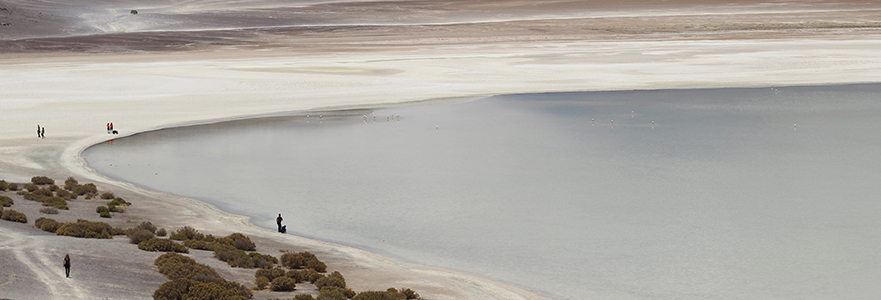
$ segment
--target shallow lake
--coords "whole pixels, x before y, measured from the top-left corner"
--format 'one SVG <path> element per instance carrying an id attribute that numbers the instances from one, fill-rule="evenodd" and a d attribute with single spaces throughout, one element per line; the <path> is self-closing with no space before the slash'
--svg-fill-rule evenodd
<path id="1" fill-rule="evenodd" d="M 496 96 L 473 101 L 438 101 L 379 108 L 303 113 L 157 130 L 93 146 L 82 153 L 89 166 L 108 176 L 150 188 L 203 200 L 228 212 L 249 216 L 256 225 L 275 230 L 274 218 L 281 212 L 290 233 L 362 248 L 392 257 L 466 272 L 514 284 L 554 299 L 641 299 L 870 298 L 881 295 L 881 162 L 881 84 L 858 85 L 565 93 Z"/>

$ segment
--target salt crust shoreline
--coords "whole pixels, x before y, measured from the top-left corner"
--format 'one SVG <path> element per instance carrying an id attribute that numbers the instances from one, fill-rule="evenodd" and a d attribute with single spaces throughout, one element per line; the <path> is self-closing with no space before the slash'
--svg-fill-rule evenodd
<path id="1" fill-rule="evenodd" d="M 347 33 L 326 39 L 327 45 L 312 48 L 282 47 L 215 46 L 180 52 L 133 52 L 87 55 L 63 52 L 0 54 L 0 65 L 6 76 L 0 83 L 0 123 L 7 125 L 0 128 L 0 179 L 25 183 L 31 176 L 46 175 L 60 181 L 70 175 L 82 182 L 92 182 L 134 203 L 128 212 L 108 220 L 98 218 L 93 209 L 100 201 L 74 200 L 71 211 L 51 216 L 63 222 L 80 218 L 107 221 L 116 226 L 130 226 L 145 220 L 169 229 L 187 225 L 218 236 L 240 231 L 254 239 L 260 252 L 274 254 L 281 249 L 315 252 L 330 268 L 342 272 L 355 291 L 408 287 L 431 299 L 542 299 L 554 297 L 470 275 L 391 260 L 361 250 L 274 232 L 249 223 L 246 217 L 229 214 L 197 200 L 149 190 L 102 176 L 84 165 L 79 155 L 88 146 L 108 140 L 102 126 L 111 120 L 124 135 L 178 125 L 288 112 L 356 107 L 373 107 L 433 99 L 488 96 L 498 94 L 644 89 L 807 85 L 881 82 L 880 33 L 877 29 L 841 29 L 746 31 L 736 29 L 695 37 L 689 32 L 652 32 L 627 41 L 604 35 L 573 39 L 566 35 L 569 27 L 554 28 L 542 38 L 515 31 L 502 40 L 485 29 L 512 30 L 501 24 L 476 24 L 480 29 L 460 31 L 453 37 L 434 32 L 426 36 L 422 29 L 400 28 L 383 41 Z M 27 213 L 29 225 L 0 221 L 0 269 L 12 271 L 0 275 L 0 298 L 89 299 L 98 297 L 112 299 L 148 298 L 164 279 L 151 263 L 158 254 L 138 250 L 123 239 L 99 241 L 52 236 L 31 227 L 40 207 L 17 197 L 14 209 Z M 228 279 L 253 284 L 253 270 L 229 268 L 206 253 L 195 251 L 190 255 L 211 266 Z M 74 257 L 73 279 L 65 280 L 59 261 L 65 252 Z M 761 10 L 724 17 L 732 23 L 766 17 Z M 293 293 L 255 292 L 255 299 L 292 298 Z M 47 139 L 33 139 L 33 127 L 39 124 L 47 127 Z M 685 22 L 672 17 L 660 19 L 678 29 Z M 828 6 L 818 3 L 810 15 L 823 15 Z M 831 14 L 834 21 L 849 21 L 845 15 Z M 794 8 L 790 14 L 797 20 L 804 10 Z M 863 12 L 877 11 L 878 7 L 864 7 Z M 306 287 L 296 293 L 315 293 Z M 314 43 L 316 37 L 302 37 Z"/>

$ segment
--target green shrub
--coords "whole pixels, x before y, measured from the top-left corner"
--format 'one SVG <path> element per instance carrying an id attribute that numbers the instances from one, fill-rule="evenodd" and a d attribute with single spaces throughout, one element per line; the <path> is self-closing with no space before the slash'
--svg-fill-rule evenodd
<path id="1" fill-rule="evenodd" d="M 17 183 L 8 183 L 7 188 L 10 191 L 17 191 L 19 188 Z"/>
<path id="2" fill-rule="evenodd" d="M 250 290 L 238 283 L 226 281 L 208 266 L 196 263 L 194 259 L 175 253 L 166 253 L 158 257 L 154 262 L 160 272 L 172 281 L 164 283 L 154 294 L 154 299 L 249 299 L 253 296 Z M 208 286 L 199 286 L 199 284 L 213 284 Z"/>
<path id="3" fill-rule="evenodd" d="M 10 221 L 23 223 L 27 223 L 27 218 L 25 214 L 10 209 L 2 210 L 2 214 L 0 214 L 0 219 Z"/>
<path id="4" fill-rule="evenodd" d="M 41 214 L 42 213 L 49 214 L 57 214 L 59 213 L 58 209 L 57 209 L 53 207 L 44 207 L 40 209 Z"/>
<path id="5" fill-rule="evenodd" d="M 109 202 L 108 201 L 108 205 L 125 206 L 130 206 L 131 204 L 132 203 L 125 201 L 123 198 L 117 197 L 116 198 Z"/>
<path id="6" fill-rule="evenodd" d="M 111 214 L 108 212 L 102 212 L 98 214 L 100 215 L 99 216 L 103 218 L 112 218 Z"/>
<path id="7" fill-rule="evenodd" d="M 54 180 L 44 176 L 34 176 L 36 177 L 32 177 L 31 181 L 33 184 L 40 185 L 54 184 L 55 181 Z"/>
<path id="8" fill-rule="evenodd" d="M 103 206 L 100 206 L 96 208 L 96 213 L 109 212 L 109 209 L 107 207 Z"/>
<path id="9" fill-rule="evenodd" d="M 50 191 L 55 192 L 60 189 L 59 188 L 57 185 L 55 185 L 53 184 L 48 187 L 48 188 Z"/>
<path id="10" fill-rule="evenodd" d="M 0 191 L 4 191 L 8 189 L 8 183 L 4 180 L 0 180 Z"/>
<path id="11" fill-rule="evenodd" d="M 197 240 L 183 240 L 183 245 L 189 248 L 194 249 L 201 250 L 214 251 L 215 249 L 216 244 L 212 243 L 208 243 L 203 241 Z"/>
<path id="12" fill-rule="evenodd" d="M 298 269 L 304 267 L 308 269 L 313 269 L 317 271 L 322 273 L 326 271 L 326 265 L 322 262 L 313 254 L 307 251 L 306 252 L 294 253 L 288 252 L 282 255 L 281 260 L 283 265 L 289 268 L 294 269 Z"/>
<path id="13" fill-rule="evenodd" d="M 138 244 L 138 248 L 142 250 L 149 251 L 175 252 L 182 253 L 188 253 L 188 249 L 182 245 L 176 243 L 169 239 L 152 238 L 147 240 L 142 241 Z"/>
<path id="14" fill-rule="evenodd" d="M 253 263 L 255 268 L 270 268 L 274 267 L 274 265 L 278 263 L 278 259 L 270 255 L 254 252 L 248 253 L 248 254 Z"/>
<path id="15" fill-rule="evenodd" d="M 299 282 L 309 282 L 314 284 L 319 278 L 323 277 L 321 274 L 314 270 L 310 269 L 304 269 L 302 270 L 291 270 L 286 273 L 286 276 L 296 279 Z"/>
<path id="16" fill-rule="evenodd" d="M 272 280 L 271 291 L 294 291 L 296 284 L 294 280 L 288 277 L 282 276 L 283 277 L 278 277 Z"/>
<path id="17" fill-rule="evenodd" d="M 64 185 L 64 189 L 69 191 L 73 191 L 78 185 L 78 181 L 72 177 L 68 177 L 65 181 Z"/>
<path id="18" fill-rule="evenodd" d="M 76 186 L 73 191 L 74 194 L 79 195 L 87 196 L 87 197 L 92 196 L 97 194 L 97 188 L 94 184 L 90 183 L 89 184 L 81 185 Z"/>
<path id="19" fill-rule="evenodd" d="M 188 295 L 189 289 L 193 282 L 193 281 L 183 278 L 179 278 L 162 284 L 159 289 L 155 290 L 153 295 L 153 299 L 158 300 L 179 300 L 186 299 L 185 297 Z"/>
<path id="20" fill-rule="evenodd" d="M 75 195 L 74 194 L 63 189 L 56 189 L 55 192 L 56 196 L 59 197 L 67 199 L 75 199 Z"/>
<path id="21" fill-rule="evenodd" d="M 136 228 L 139 228 L 147 230 L 155 234 L 157 230 L 156 228 L 151 222 L 147 221 L 144 221 L 140 223 Z"/>
<path id="22" fill-rule="evenodd" d="M 42 230 L 49 232 L 55 233 L 62 223 L 60 223 L 53 219 L 41 217 L 35 220 L 34 227 L 39 228 Z"/>
<path id="23" fill-rule="evenodd" d="M 345 289 L 334 287 L 324 287 L 319 290 L 319 294 L 316 300 L 349 300 Z"/>
<path id="24" fill-rule="evenodd" d="M 266 289 L 266 287 L 270 284 L 270 280 L 268 278 L 261 276 L 257 277 L 256 277 L 255 281 L 256 287 L 260 290 Z"/>
<path id="25" fill-rule="evenodd" d="M 286 277 L 285 274 L 286 274 L 284 270 L 280 268 L 274 268 L 270 269 L 260 269 L 255 272 L 255 277 L 265 277 L 270 281 L 278 277 Z"/>
<path id="26" fill-rule="evenodd" d="M 148 230 L 141 228 L 137 227 L 133 230 L 129 231 L 125 234 L 130 238 L 130 243 L 134 244 L 138 244 L 144 241 L 154 238 L 154 233 Z"/>
<path id="27" fill-rule="evenodd" d="M 44 206 L 53 207 L 58 209 L 69 210 L 66 200 L 60 197 L 47 197 L 42 200 L 42 205 Z"/>
<path id="28" fill-rule="evenodd" d="M 408 299 L 404 293 L 399 292 L 393 288 L 389 288 L 386 292 L 376 291 L 367 291 L 359 293 L 355 296 L 350 299 L 354 300 L 404 300 Z M 417 299 L 419 298 L 408 298 L 410 299 Z"/>
<path id="29" fill-rule="evenodd" d="M 7 207 L 9 207 L 14 204 L 14 203 L 13 199 L 7 196 L 0 196 L 0 206 Z"/>
<path id="30" fill-rule="evenodd" d="M 346 288 L 346 284 L 345 280 L 342 275 L 342 274 L 335 270 L 334 272 L 327 276 L 322 276 L 314 282 L 315 286 L 319 288 L 319 289 L 328 286 L 338 287 L 341 288 Z"/>
<path id="31" fill-rule="evenodd" d="M 205 236 L 197 231 L 197 230 L 189 226 L 185 226 L 180 228 L 171 235 L 169 239 L 178 240 L 202 240 Z"/>
<path id="32" fill-rule="evenodd" d="M 117 228 L 112 228 L 109 224 L 101 222 L 92 222 L 80 219 L 76 222 L 64 223 L 54 232 L 58 235 L 91 238 L 108 239 L 115 235 L 119 235 L 123 234 L 123 231 Z"/>
<path id="33" fill-rule="evenodd" d="M 116 198 L 114 194 L 109 192 L 105 192 L 100 195 L 100 199 L 108 200 Z"/>
<path id="34" fill-rule="evenodd" d="M 157 236 L 161 236 L 163 237 L 167 235 L 167 233 L 165 229 L 164 228 L 160 228 L 162 229 L 157 230 L 156 234 Z"/>
<path id="35" fill-rule="evenodd" d="M 29 192 L 33 192 L 39 189 L 39 187 L 35 184 L 31 183 L 27 183 L 23 185 L 23 188 Z"/>

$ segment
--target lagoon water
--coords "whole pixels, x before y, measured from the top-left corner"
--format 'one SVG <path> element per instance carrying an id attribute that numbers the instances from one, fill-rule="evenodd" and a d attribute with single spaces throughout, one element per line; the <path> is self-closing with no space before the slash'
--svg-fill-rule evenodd
<path id="1" fill-rule="evenodd" d="M 291 233 L 366 249 L 393 257 L 466 272 L 521 286 L 554 299 L 666 299 L 873 298 L 881 296 L 881 163 L 881 84 L 860 85 L 565 93 L 496 96 L 474 101 L 440 101 L 371 109 L 304 113 L 158 130 L 91 147 L 82 153 L 88 164 L 102 174 L 150 188 L 199 199 L 229 212 L 249 216 L 256 225 L 274 229 L 274 217 L 281 212 Z"/>

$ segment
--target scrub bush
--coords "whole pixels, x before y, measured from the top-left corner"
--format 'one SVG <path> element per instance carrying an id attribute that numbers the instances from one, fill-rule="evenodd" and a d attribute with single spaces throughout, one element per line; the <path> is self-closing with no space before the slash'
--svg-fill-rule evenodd
<path id="1" fill-rule="evenodd" d="M 8 183 L 4 180 L 0 180 L 0 191 L 4 191 L 8 189 Z"/>
<path id="2" fill-rule="evenodd" d="M 39 228 L 44 231 L 55 233 L 57 230 L 62 224 L 53 219 L 41 217 L 35 220 L 34 227 Z"/>
<path id="3" fill-rule="evenodd" d="M 103 218 L 112 218 L 111 214 L 108 212 L 102 212 L 98 214 L 100 215 L 99 216 Z"/>
<path id="4" fill-rule="evenodd" d="M 19 189 L 18 184 L 14 183 L 8 183 L 7 188 L 10 191 L 17 191 Z"/>
<path id="5" fill-rule="evenodd" d="M 131 244 L 138 244 L 144 241 L 154 238 L 154 233 L 148 230 L 141 228 L 137 227 L 129 231 L 125 234 L 129 237 Z"/>
<path id="6" fill-rule="evenodd" d="M 161 236 L 163 237 L 167 235 L 167 233 L 165 229 L 164 228 L 160 228 L 162 229 L 157 230 L 156 234 L 157 236 Z"/>
<path id="7" fill-rule="evenodd" d="M 278 277 L 285 277 L 285 273 L 286 274 L 284 270 L 280 268 L 273 268 L 271 269 L 261 269 L 256 271 L 255 273 L 255 277 L 265 277 L 270 281 Z"/>
<path id="8" fill-rule="evenodd" d="M 56 185 L 53 184 L 49 186 L 48 189 L 53 192 L 57 191 L 60 188 Z"/>
<path id="9" fill-rule="evenodd" d="M 7 207 L 9 207 L 14 204 L 14 203 L 13 199 L 7 196 L 0 196 L 0 206 Z"/>
<path id="10" fill-rule="evenodd" d="M 291 270 L 286 273 L 286 276 L 296 279 L 299 282 L 309 282 L 314 284 L 318 279 L 322 277 L 322 275 L 316 271 L 311 269 L 304 269 L 302 270 Z"/>
<path id="11" fill-rule="evenodd" d="M 65 181 L 64 188 L 65 190 L 72 191 L 78 186 L 78 181 L 76 180 L 72 177 L 68 177 Z"/>
<path id="12" fill-rule="evenodd" d="M 108 200 L 116 198 L 114 194 L 109 192 L 105 192 L 100 195 L 100 199 Z"/>
<path id="13" fill-rule="evenodd" d="M 55 183 L 55 181 L 45 176 L 34 176 L 36 177 L 32 177 L 31 181 L 33 184 L 40 185 L 45 185 L 49 184 L 50 185 Z"/>
<path id="14" fill-rule="evenodd" d="M 321 288 L 328 286 L 330 286 L 342 288 L 346 288 L 346 284 L 345 280 L 342 275 L 342 274 L 337 271 L 335 271 L 329 275 L 325 276 L 320 276 L 314 283 L 316 287 Z"/>
<path id="15" fill-rule="evenodd" d="M 114 235 L 121 235 L 125 233 L 120 229 L 111 227 L 109 224 L 101 222 L 92 222 L 80 219 L 76 222 L 64 223 L 54 232 L 59 235 L 89 238 L 110 239 Z"/>
<path id="16" fill-rule="evenodd" d="M 63 189 L 54 190 L 57 197 L 60 197 L 66 199 L 75 199 L 75 195 L 68 191 Z"/>
<path id="17" fill-rule="evenodd" d="M 0 214 L 0 219 L 10 221 L 23 223 L 27 223 L 27 218 L 25 214 L 10 209 L 2 210 L 2 214 Z"/>
<path id="18" fill-rule="evenodd" d="M 160 272 L 172 281 L 167 282 L 154 292 L 154 299 L 249 299 L 253 296 L 250 290 L 238 283 L 226 281 L 208 266 L 196 263 L 194 259 L 175 253 L 166 253 L 158 257 L 154 262 Z"/>
<path id="19" fill-rule="evenodd" d="M 205 236 L 197 231 L 197 230 L 189 226 L 185 226 L 180 228 L 171 235 L 169 239 L 178 240 L 202 240 Z"/>
<path id="20" fill-rule="evenodd" d="M 298 269 L 304 267 L 308 269 L 313 269 L 318 272 L 322 273 L 326 271 L 326 265 L 322 262 L 313 254 L 307 251 L 304 252 L 296 253 L 289 252 L 282 255 L 281 260 L 283 265 L 289 268 L 294 269 Z"/>
<path id="21" fill-rule="evenodd" d="M 49 214 L 57 214 L 59 213 L 58 209 L 51 207 L 44 207 L 40 209 L 41 214 L 42 213 Z"/>
<path id="22" fill-rule="evenodd" d="M 182 245 L 176 243 L 169 239 L 151 238 L 152 239 L 145 240 L 138 243 L 138 248 L 142 250 L 149 251 L 173 252 L 184 253 L 188 253 L 188 249 Z"/>
<path id="23" fill-rule="evenodd" d="M 393 288 L 389 288 L 386 292 L 376 291 L 367 291 L 359 293 L 356 296 L 352 297 L 352 300 L 397 300 L 416 299 L 420 299 L 416 293 L 411 290 L 407 289 L 409 291 L 413 293 L 408 293 L 400 292 Z M 408 298 L 408 295 L 413 296 L 414 294 L 417 298 Z"/>
<path id="24" fill-rule="evenodd" d="M 296 285 L 295 280 L 284 276 L 278 277 L 272 280 L 271 291 L 293 291 Z"/>
<path id="25" fill-rule="evenodd" d="M 94 184 L 90 183 L 88 184 L 82 185 L 78 185 L 78 186 L 74 188 L 73 193 L 77 195 L 90 196 L 96 195 L 97 193 L 97 188 Z"/>
<path id="26" fill-rule="evenodd" d="M 326 287 L 320 289 L 318 294 L 317 300 L 349 300 L 345 289 L 334 287 Z"/>
<path id="27" fill-rule="evenodd" d="M 96 213 L 110 212 L 109 211 L 109 209 L 107 207 L 103 206 L 100 206 L 96 208 Z"/>
<path id="28" fill-rule="evenodd" d="M 139 228 L 147 230 L 155 234 L 157 230 L 155 226 L 150 222 L 148 221 L 143 221 L 145 222 L 141 222 L 136 228 Z"/>
<path id="29" fill-rule="evenodd" d="M 49 198 L 44 198 L 42 201 L 42 205 L 45 206 L 52 207 L 58 209 L 68 210 L 67 201 L 64 199 L 60 197 L 47 197 Z"/>
<path id="30" fill-rule="evenodd" d="M 256 276 L 255 282 L 257 289 L 261 290 L 266 289 L 266 287 L 270 284 L 270 280 L 268 278 L 261 276 L 257 277 Z"/>

